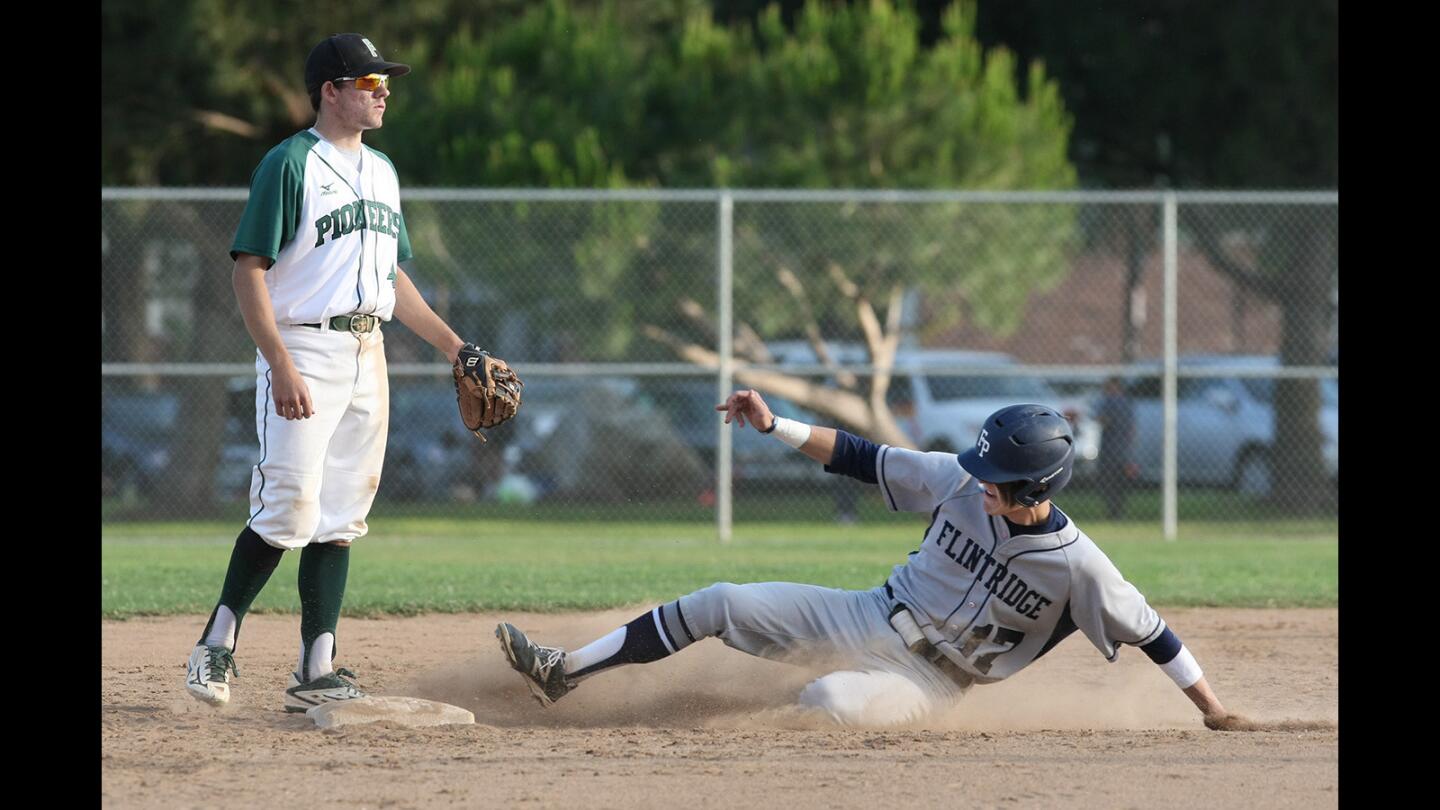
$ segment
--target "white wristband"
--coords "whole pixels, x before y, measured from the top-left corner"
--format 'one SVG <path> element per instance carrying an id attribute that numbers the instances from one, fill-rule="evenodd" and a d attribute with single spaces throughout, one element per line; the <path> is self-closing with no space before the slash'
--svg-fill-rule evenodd
<path id="1" fill-rule="evenodd" d="M 1201 679 L 1203 673 L 1197 662 L 1188 649 L 1182 644 L 1180 651 L 1172 660 L 1158 666 L 1182 689 L 1189 688 Z"/>
<path id="2" fill-rule="evenodd" d="M 775 417 L 770 433 L 776 438 L 794 448 L 798 449 L 805 444 L 811 433 L 811 426 L 805 423 L 780 417 Z"/>

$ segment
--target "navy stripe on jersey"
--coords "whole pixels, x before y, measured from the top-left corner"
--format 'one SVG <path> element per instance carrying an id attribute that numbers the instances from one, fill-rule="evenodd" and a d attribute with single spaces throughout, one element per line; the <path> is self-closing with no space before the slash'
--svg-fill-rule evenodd
<path id="1" fill-rule="evenodd" d="M 937 522 L 939 513 L 943 507 L 945 502 L 941 502 L 932 512 L 931 520 L 922 534 L 922 547 L 935 523 Z M 915 551 L 910 552 L 911 555 L 919 553 L 919 548 Z"/>
<path id="2" fill-rule="evenodd" d="M 1032 660 L 1032 663 L 1047 653 L 1059 643 L 1079 628 L 1071 617 L 1070 604 L 1067 600 L 1060 617 L 1050 637 Z"/>
<path id="3" fill-rule="evenodd" d="M 898 511 L 896 504 L 885 477 L 885 461 L 890 448 L 886 447 L 882 451 L 879 458 L 880 484 L 882 491 L 885 496 L 888 505 L 891 511 Z"/>
<path id="4" fill-rule="evenodd" d="M 1061 550 L 1078 541 L 1079 535 L 1077 534 L 1076 538 L 1068 542 L 1052 548 L 1031 549 L 1019 552 L 1004 560 L 1001 564 L 1008 569 L 1013 561 L 1018 558 L 1030 554 L 1041 553 Z M 965 630 L 969 629 L 970 624 L 973 624 L 983 610 L 993 592 L 986 588 L 984 598 L 980 604 L 976 614 L 967 625 Z M 966 593 L 967 598 L 973 588 L 983 577 L 977 576 Z M 947 622 L 965 603 L 962 598 L 961 603 L 946 618 Z M 954 640 L 958 640 L 964 633 L 963 629 L 961 634 L 956 636 Z M 994 546 L 992 546 L 991 554 L 993 558 Z"/>
<path id="5" fill-rule="evenodd" d="M 984 597 L 978 607 L 975 614 L 965 627 L 950 640 L 954 642 L 960 638 L 969 630 L 984 609 L 990 596 L 990 592 L 986 589 Z M 945 618 L 946 623 L 964 606 L 970 594 L 983 577 L 977 575 L 955 608 Z M 995 534 L 992 521 L 991 525 L 992 537 L 992 545 L 989 553 L 992 558 L 998 545 L 998 538 Z"/>
<path id="6" fill-rule="evenodd" d="M 881 449 L 879 445 L 840 429 L 836 429 L 835 444 L 829 464 L 824 466 L 824 470 L 829 473 L 846 475 L 870 484 L 878 483 L 875 472 L 877 455 Z"/>
<path id="7" fill-rule="evenodd" d="M 1131 641 L 1117 640 L 1111 655 L 1106 656 L 1106 661 L 1113 661 L 1117 659 L 1122 645 L 1139 646 L 1143 648 L 1143 644 L 1150 643 L 1144 640 L 1158 634 L 1164 621 L 1157 615 L 1157 623 L 1154 629 L 1141 638 Z"/>
<path id="8" fill-rule="evenodd" d="M 262 431 L 261 435 L 262 457 L 255 467 L 261 478 L 261 485 L 256 497 L 262 505 L 247 520 L 247 528 L 251 523 L 264 509 L 263 492 L 265 484 L 265 477 L 263 471 L 263 464 L 268 456 L 267 440 L 268 436 L 268 419 L 271 384 L 271 370 L 267 368 L 266 373 L 266 383 L 265 402 L 262 408 Z"/>
<path id="9" fill-rule="evenodd" d="M 1161 665 L 1168 663 L 1176 657 L 1180 651 L 1182 644 L 1176 635 L 1167 627 L 1158 638 L 1148 644 L 1141 646 L 1141 650 L 1155 663 Z"/>
<path id="10" fill-rule="evenodd" d="M 908 552 L 907 556 L 912 557 L 920 553 L 925 541 L 938 518 L 939 511 L 943 508 L 944 502 L 938 505 L 932 513 L 931 520 L 922 534 L 922 541 L 921 548 Z M 889 584 L 888 574 L 884 584 L 890 597 L 893 601 L 894 596 Z"/>
<path id="11" fill-rule="evenodd" d="M 1152 643 L 1155 639 L 1156 634 L 1161 632 L 1160 630 L 1163 625 L 1163 620 L 1157 615 L 1157 623 L 1154 629 L 1141 638 L 1133 641 L 1118 641 L 1117 644 L 1124 644 L 1134 646 L 1139 646 L 1145 644 Z M 1146 639 L 1152 639 L 1148 643 Z"/>

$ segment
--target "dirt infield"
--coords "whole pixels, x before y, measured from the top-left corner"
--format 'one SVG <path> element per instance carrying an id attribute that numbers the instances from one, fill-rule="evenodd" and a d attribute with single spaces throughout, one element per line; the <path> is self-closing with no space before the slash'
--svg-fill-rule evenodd
<path id="1" fill-rule="evenodd" d="M 322 732 L 305 717 L 281 711 L 283 684 L 299 652 L 297 616 L 254 616 L 246 619 L 236 660 L 241 671 L 232 705 L 217 712 L 190 699 L 184 691 L 185 659 L 205 619 L 198 616 L 102 623 L 102 800 L 104 807 L 293 806 L 393 807 L 550 805 L 570 807 L 900 806 L 1051 807 L 1325 807 L 1338 805 L 1338 615 L 1336 610 L 1169 609 L 1161 612 L 1196 655 L 1226 706 L 1259 720 L 1289 723 L 1289 730 L 1222 734 L 1205 730 L 1193 706 L 1140 651 L 1128 648 L 1109 665 L 1078 632 L 1026 671 L 1002 683 L 974 688 L 953 712 L 910 729 L 829 728 L 786 707 L 814 673 L 746 656 L 710 639 L 666 661 L 600 674 L 548 711 L 539 707 L 505 664 L 491 633 L 498 619 L 510 620 L 545 643 L 574 646 L 633 618 L 638 609 L 579 615 L 434 615 L 415 618 L 341 621 L 337 664 L 354 669 L 369 692 L 444 700 L 475 712 L 475 726 L 412 729 L 384 723 Z"/>

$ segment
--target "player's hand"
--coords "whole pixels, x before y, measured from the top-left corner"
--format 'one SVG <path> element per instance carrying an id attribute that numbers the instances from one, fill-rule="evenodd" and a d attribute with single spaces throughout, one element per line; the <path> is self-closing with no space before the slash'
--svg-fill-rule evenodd
<path id="1" fill-rule="evenodd" d="M 277 415 L 288 420 L 296 420 L 312 417 L 315 412 L 312 398 L 304 379 L 294 367 L 282 369 L 271 369 L 271 393 L 274 401 L 275 411 Z"/>
<path id="2" fill-rule="evenodd" d="M 1209 729 L 1219 731 L 1252 731 L 1257 729 L 1257 724 L 1248 718 L 1238 714 L 1227 712 L 1218 712 L 1204 716 L 1204 724 Z"/>
<path id="3" fill-rule="evenodd" d="M 722 404 L 716 406 L 716 410 L 725 412 L 724 423 L 729 424 L 734 420 L 740 427 L 744 427 L 747 421 L 759 432 L 771 427 L 775 418 L 759 393 L 754 388 L 735 392 Z"/>

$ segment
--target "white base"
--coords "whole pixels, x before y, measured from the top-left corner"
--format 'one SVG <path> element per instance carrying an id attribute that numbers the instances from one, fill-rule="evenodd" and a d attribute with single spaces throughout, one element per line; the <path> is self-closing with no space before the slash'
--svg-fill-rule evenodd
<path id="1" fill-rule="evenodd" d="M 381 721 L 392 722 L 407 726 L 418 727 L 457 724 L 474 724 L 474 713 L 455 706 L 439 702 L 407 697 L 371 695 L 364 698 L 327 703 L 308 709 L 305 714 L 321 728 L 332 728 Z"/>

